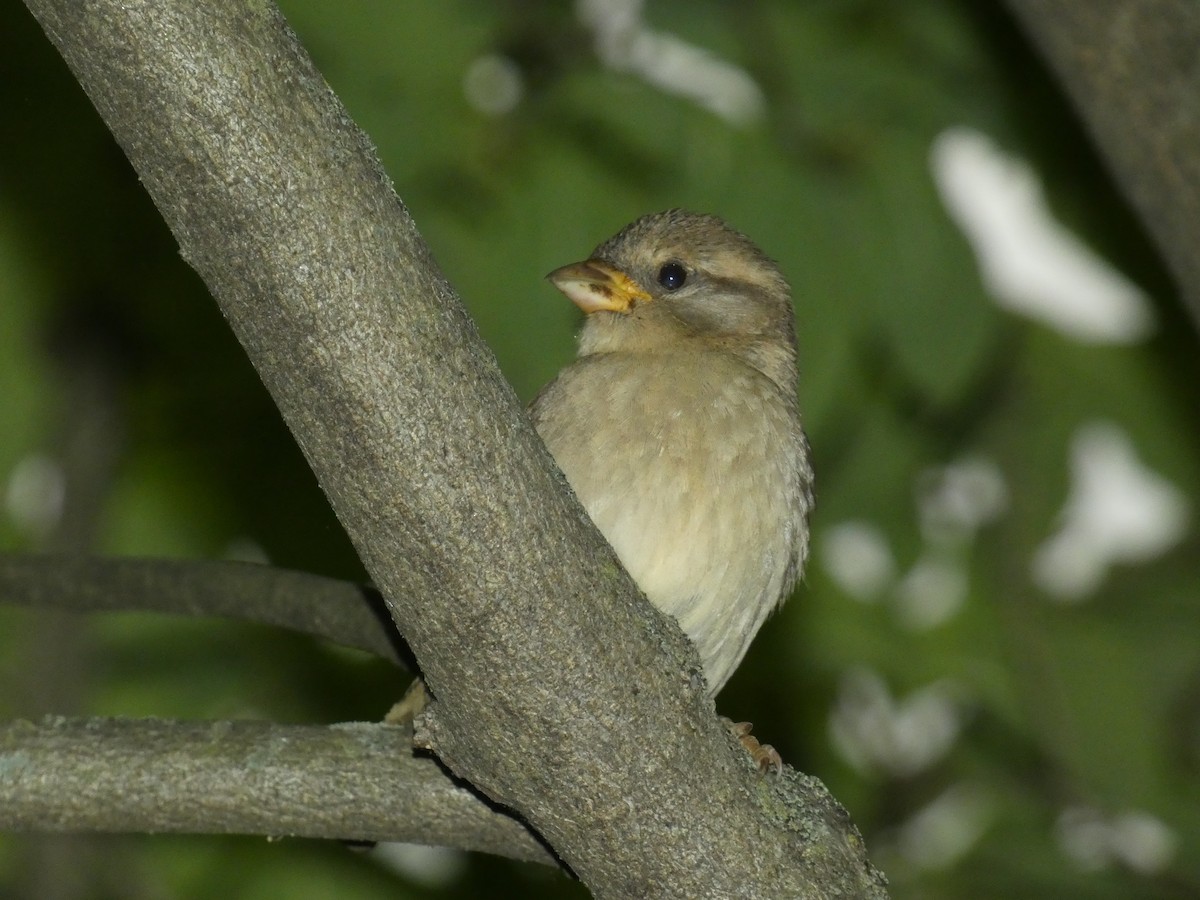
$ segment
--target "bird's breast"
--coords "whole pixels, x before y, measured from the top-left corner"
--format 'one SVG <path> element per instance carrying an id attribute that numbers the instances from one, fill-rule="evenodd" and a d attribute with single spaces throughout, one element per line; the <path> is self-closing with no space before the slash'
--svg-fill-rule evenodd
<path id="1" fill-rule="evenodd" d="M 753 368 L 724 355 L 711 353 L 650 358 L 613 355 L 586 357 L 566 369 L 535 403 L 533 414 L 538 430 L 588 512 L 649 599 L 679 621 L 700 651 L 711 691 L 715 693 L 735 668 L 764 619 L 789 591 L 806 543 L 803 441 L 793 401 Z"/>

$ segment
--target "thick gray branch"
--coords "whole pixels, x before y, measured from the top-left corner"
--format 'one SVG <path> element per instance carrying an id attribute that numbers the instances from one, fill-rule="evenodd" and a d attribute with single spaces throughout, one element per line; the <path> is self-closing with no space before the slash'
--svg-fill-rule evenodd
<path id="1" fill-rule="evenodd" d="M 380 595 L 369 587 L 319 576 L 248 563 L 39 555 L 0 554 L 0 602 L 40 609 L 56 609 L 78 612 L 151 611 L 176 615 L 221 617 L 287 628 L 367 652 L 406 665 L 406 654 Z"/>
<path id="2" fill-rule="evenodd" d="M 881 896 L 883 891 L 855 830 L 826 792 L 798 777 L 758 780 L 743 751 L 727 737 L 703 691 L 696 655 L 678 628 L 645 602 L 573 498 L 387 181 L 366 138 L 355 128 L 271 4 L 227 0 L 27 0 L 133 163 L 188 259 L 205 280 L 279 407 L 413 651 L 435 699 L 422 724 L 427 741 L 452 770 L 530 822 L 598 897 Z"/>
<path id="3" fill-rule="evenodd" d="M 512 817 L 487 807 L 473 792 L 453 783 L 433 760 L 413 757 L 406 728 L 358 723 L 329 726 L 288 726 L 250 721 L 187 722 L 141 719 L 48 719 L 39 723 L 20 721 L 0 725 L 0 831 L 250 834 L 318 838 L 413 842 L 487 852 L 524 860 L 554 862 L 543 846 Z"/>
<path id="4" fill-rule="evenodd" d="M 1200 323 L 1200 149 L 1200 5 L 1192 0 L 1078 0 L 1048 4 L 1038 0 L 1008 0 L 1012 8 L 1064 86 L 1117 180 L 1167 261 L 1199 327 Z"/>

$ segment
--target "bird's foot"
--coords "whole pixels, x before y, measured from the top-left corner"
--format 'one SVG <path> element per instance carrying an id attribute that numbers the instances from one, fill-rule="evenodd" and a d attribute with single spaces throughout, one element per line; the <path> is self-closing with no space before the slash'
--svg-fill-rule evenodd
<path id="1" fill-rule="evenodd" d="M 401 699 L 394 704 L 385 716 L 383 720 L 385 724 L 404 725 L 410 725 L 416 717 L 424 711 L 429 702 L 429 697 L 422 679 L 418 677 L 413 680 Z"/>
<path id="2" fill-rule="evenodd" d="M 754 760 L 762 775 L 772 771 L 777 775 L 781 775 L 783 770 L 783 761 L 778 752 L 769 744 L 763 744 L 751 734 L 753 724 L 749 722 L 741 722 L 735 723 L 728 719 L 724 719 L 727 727 L 731 734 L 738 739 Z"/>

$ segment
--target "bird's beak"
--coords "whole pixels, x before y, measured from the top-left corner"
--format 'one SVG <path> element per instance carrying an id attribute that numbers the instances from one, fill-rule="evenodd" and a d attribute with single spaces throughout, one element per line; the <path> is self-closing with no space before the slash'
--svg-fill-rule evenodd
<path id="1" fill-rule="evenodd" d="M 592 259 L 568 265 L 552 271 L 546 277 L 587 315 L 602 310 L 625 313 L 630 312 L 637 303 L 650 300 L 651 296 L 624 272 L 601 260 Z"/>

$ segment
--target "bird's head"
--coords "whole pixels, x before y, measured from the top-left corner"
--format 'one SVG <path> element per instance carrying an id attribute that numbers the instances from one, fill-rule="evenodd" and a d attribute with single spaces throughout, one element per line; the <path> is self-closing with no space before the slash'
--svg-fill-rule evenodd
<path id="1" fill-rule="evenodd" d="M 609 352 L 660 352 L 689 349 L 735 353 L 783 386 L 794 385 L 795 340 L 790 289 L 777 265 L 747 238 L 716 217 L 675 209 L 642 217 L 597 247 L 587 260 L 559 268 L 546 277 L 588 316 L 580 339 L 580 355 Z"/>

